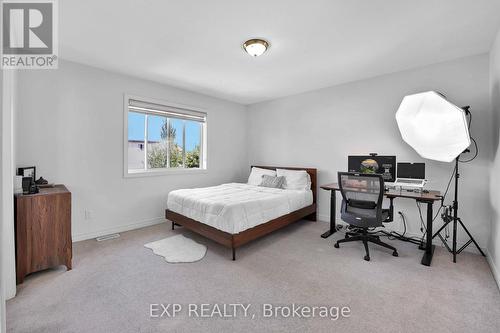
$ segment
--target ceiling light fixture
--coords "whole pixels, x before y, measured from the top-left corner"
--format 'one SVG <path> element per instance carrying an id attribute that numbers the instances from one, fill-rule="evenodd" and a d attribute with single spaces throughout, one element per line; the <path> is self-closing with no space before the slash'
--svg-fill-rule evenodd
<path id="1" fill-rule="evenodd" d="M 243 47 L 246 52 L 252 56 L 255 57 L 262 55 L 268 48 L 269 47 L 269 43 L 265 40 L 261 39 L 250 39 L 243 43 Z"/>

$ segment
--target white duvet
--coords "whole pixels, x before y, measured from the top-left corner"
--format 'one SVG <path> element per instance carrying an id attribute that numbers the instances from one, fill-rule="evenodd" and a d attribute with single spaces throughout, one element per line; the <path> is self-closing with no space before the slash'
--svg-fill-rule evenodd
<path id="1" fill-rule="evenodd" d="M 169 210 L 229 233 L 234 234 L 238 233 L 312 204 L 313 199 L 311 190 L 288 190 L 263 187 L 239 183 L 229 183 L 217 186 L 202 188 L 176 190 L 169 193 L 167 204 Z"/>

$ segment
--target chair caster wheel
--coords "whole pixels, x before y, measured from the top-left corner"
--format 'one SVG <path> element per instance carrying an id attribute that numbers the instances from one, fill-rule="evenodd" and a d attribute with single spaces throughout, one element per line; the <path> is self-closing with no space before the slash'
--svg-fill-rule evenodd
<path id="1" fill-rule="evenodd" d="M 339 244 L 337 243 L 335 243 L 334 246 L 335 248 L 339 248 Z"/>
<path id="2" fill-rule="evenodd" d="M 398 257 L 398 252 L 396 251 L 394 251 L 392 255 L 396 257 Z"/>
<path id="3" fill-rule="evenodd" d="M 364 260 L 369 261 L 370 261 L 370 258 L 367 254 L 365 257 L 364 255 Z"/>

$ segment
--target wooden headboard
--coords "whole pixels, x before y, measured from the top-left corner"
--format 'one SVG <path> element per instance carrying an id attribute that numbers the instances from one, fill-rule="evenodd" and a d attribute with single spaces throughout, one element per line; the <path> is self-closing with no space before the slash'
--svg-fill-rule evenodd
<path id="1" fill-rule="evenodd" d="M 317 202 L 316 194 L 317 196 L 317 170 L 316 168 L 312 168 L 290 167 L 284 167 L 264 166 L 254 165 L 250 167 L 255 167 L 265 169 L 275 170 L 278 169 L 299 170 L 303 170 L 307 172 L 309 175 L 311 179 L 311 188 L 313 196 L 313 203 Z"/>

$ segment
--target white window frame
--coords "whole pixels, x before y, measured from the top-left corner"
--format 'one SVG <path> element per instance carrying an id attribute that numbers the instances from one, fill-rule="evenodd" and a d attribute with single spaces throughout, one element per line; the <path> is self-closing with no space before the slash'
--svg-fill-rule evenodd
<path id="1" fill-rule="evenodd" d="M 208 112 L 197 107 L 189 106 L 158 99 L 128 94 L 124 94 L 123 119 L 123 174 L 125 178 L 134 177 L 154 176 L 178 174 L 184 174 L 207 173 L 208 169 L 207 150 L 208 150 L 207 139 L 207 132 Z M 128 170 L 128 124 L 129 102 L 130 99 L 137 100 L 149 103 L 162 105 L 164 106 L 191 111 L 206 113 L 206 119 L 202 126 L 200 153 L 200 168 L 162 168 L 134 170 Z M 185 137 L 183 137 L 183 144 L 185 144 Z M 147 130 L 146 128 L 145 136 L 147 137 Z M 183 131 L 183 136 L 185 136 L 185 131 Z M 145 159 L 145 163 L 147 163 L 147 159 Z"/>

